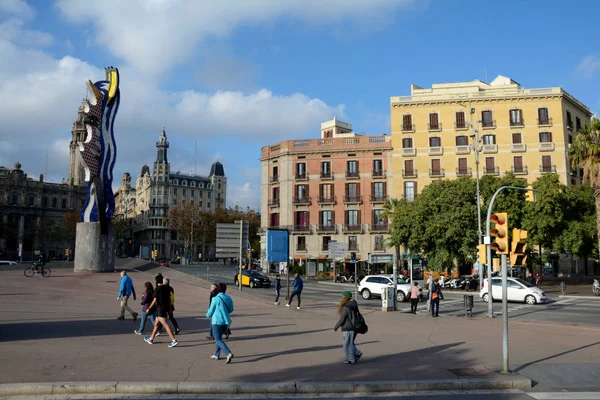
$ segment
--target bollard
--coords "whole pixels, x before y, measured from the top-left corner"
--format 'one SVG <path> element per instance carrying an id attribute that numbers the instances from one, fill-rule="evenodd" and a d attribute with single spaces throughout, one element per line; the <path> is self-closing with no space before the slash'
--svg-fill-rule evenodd
<path id="1" fill-rule="evenodd" d="M 566 290 L 567 286 L 566 282 L 562 281 L 561 282 L 560 284 L 562 295 L 566 295 Z"/>

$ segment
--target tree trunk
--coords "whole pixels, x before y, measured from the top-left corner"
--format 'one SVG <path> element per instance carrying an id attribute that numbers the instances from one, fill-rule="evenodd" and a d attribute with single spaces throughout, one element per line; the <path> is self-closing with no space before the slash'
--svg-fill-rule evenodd
<path id="1" fill-rule="evenodd" d="M 600 187 L 595 187 L 594 190 L 594 194 L 596 209 L 596 220 L 598 236 L 598 245 L 599 253 L 598 253 L 600 256 Z"/>

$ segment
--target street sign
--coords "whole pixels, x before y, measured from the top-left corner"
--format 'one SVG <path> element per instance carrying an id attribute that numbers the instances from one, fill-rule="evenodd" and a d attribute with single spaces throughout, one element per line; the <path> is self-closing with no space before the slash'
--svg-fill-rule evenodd
<path id="1" fill-rule="evenodd" d="M 394 260 L 394 255 L 392 254 L 371 254 L 370 257 L 369 261 L 371 264 L 378 263 L 392 263 Z"/>
<path id="2" fill-rule="evenodd" d="M 328 244 L 328 253 L 329 257 L 337 260 L 345 258 L 347 251 L 347 244 L 344 242 L 340 242 L 330 241 Z"/>

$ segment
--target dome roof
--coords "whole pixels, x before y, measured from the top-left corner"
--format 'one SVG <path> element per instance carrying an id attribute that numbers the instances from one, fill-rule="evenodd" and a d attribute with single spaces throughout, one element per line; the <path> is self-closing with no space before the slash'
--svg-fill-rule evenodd
<path id="1" fill-rule="evenodd" d="M 224 171 L 223 165 L 219 162 L 217 161 L 212 164 L 211 169 L 209 176 L 214 176 L 212 175 L 219 176 L 225 176 Z"/>
<path id="2" fill-rule="evenodd" d="M 148 165 L 146 164 L 144 164 L 141 170 L 141 176 L 143 176 L 147 174 L 150 175 L 150 170 Z"/>

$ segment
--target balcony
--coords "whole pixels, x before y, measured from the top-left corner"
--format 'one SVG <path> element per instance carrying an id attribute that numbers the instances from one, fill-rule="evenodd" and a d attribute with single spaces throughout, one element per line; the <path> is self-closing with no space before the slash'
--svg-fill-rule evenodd
<path id="1" fill-rule="evenodd" d="M 526 152 L 527 148 L 526 144 L 522 143 L 512 143 L 511 146 L 511 152 Z"/>
<path id="2" fill-rule="evenodd" d="M 310 205 L 311 201 L 309 196 L 305 196 L 303 197 L 293 197 L 292 202 L 295 205 Z"/>
<path id="3" fill-rule="evenodd" d="M 540 165 L 540 173 L 556 173 L 556 166 L 554 165 Z"/>
<path id="4" fill-rule="evenodd" d="M 404 170 L 403 168 L 402 173 L 403 178 L 415 178 L 419 175 L 418 174 L 417 170 L 413 169 L 409 170 Z"/>
<path id="5" fill-rule="evenodd" d="M 573 127 L 574 125 L 572 120 L 567 120 L 566 122 L 566 126 L 569 130 L 573 130 Z"/>
<path id="6" fill-rule="evenodd" d="M 516 121 L 511 120 L 509 123 L 510 127 L 523 127 L 525 126 L 524 121 L 522 118 L 519 120 L 514 120 Z"/>
<path id="7" fill-rule="evenodd" d="M 362 224 L 347 224 L 343 225 L 343 233 L 363 233 L 363 228 Z"/>
<path id="8" fill-rule="evenodd" d="M 442 129 L 442 124 L 438 122 L 439 123 L 429 124 L 428 125 L 428 130 L 431 131 L 441 131 Z"/>
<path id="9" fill-rule="evenodd" d="M 361 204 L 362 202 L 362 196 L 358 195 L 348 195 L 344 196 L 344 203 L 347 204 Z"/>
<path id="10" fill-rule="evenodd" d="M 471 168 L 457 168 L 456 171 L 456 175 L 459 176 L 472 176 L 472 172 Z"/>
<path id="11" fill-rule="evenodd" d="M 433 156 L 439 156 L 443 155 L 443 147 L 439 146 L 434 146 L 436 147 L 430 147 L 428 151 L 428 155 Z"/>
<path id="12" fill-rule="evenodd" d="M 320 174 L 320 179 L 325 180 L 333 179 L 333 173 L 330 171 L 321 171 Z"/>
<path id="13" fill-rule="evenodd" d="M 386 178 L 386 174 L 385 171 L 381 170 L 373 170 L 371 175 L 373 179 L 374 178 Z"/>
<path id="14" fill-rule="evenodd" d="M 461 121 L 463 122 L 455 122 L 454 124 L 454 128 L 457 130 L 464 130 L 468 129 L 468 125 L 467 125 L 466 121 Z"/>
<path id="15" fill-rule="evenodd" d="M 268 202 L 268 207 L 279 207 L 280 202 L 279 199 L 269 199 Z"/>
<path id="16" fill-rule="evenodd" d="M 360 177 L 360 173 L 357 171 L 346 171 L 345 175 L 346 179 L 359 179 Z"/>
<path id="17" fill-rule="evenodd" d="M 496 121 L 494 120 L 483 120 L 481 123 L 482 128 L 485 129 L 495 129 L 496 127 Z"/>
<path id="18" fill-rule="evenodd" d="M 464 154 L 469 154 L 471 150 L 471 147 L 468 145 L 457 145 L 456 148 L 455 152 L 457 155 Z"/>
<path id="19" fill-rule="evenodd" d="M 270 184 L 274 184 L 279 183 L 279 177 L 276 175 L 275 175 L 271 177 L 269 181 Z"/>
<path id="20" fill-rule="evenodd" d="M 555 147 L 555 144 L 552 142 L 543 142 L 538 144 L 538 150 L 541 152 L 550 151 L 554 151 Z"/>
<path id="21" fill-rule="evenodd" d="M 414 132 L 415 130 L 415 125 L 413 124 L 403 124 L 402 127 L 402 132 Z"/>
<path id="22" fill-rule="evenodd" d="M 441 169 L 429 169 L 429 176 L 432 177 L 443 177 L 445 176 L 445 172 L 444 169 L 439 168 Z"/>
<path id="23" fill-rule="evenodd" d="M 310 233 L 310 225 L 294 225 L 292 228 L 293 232 L 296 233 Z"/>
<path id="24" fill-rule="evenodd" d="M 388 223 L 380 223 L 378 224 L 374 224 L 370 225 L 370 232 L 375 233 L 386 233 L 389 231 L 389 227 Z"/>
<path id="25" fill-rule="evenodd" d="M 306 252 L 306 243 L 297 243 L 296 247 L 296 251 L 299 252 Z"/>
<path id="26" fill-rule="evenodd" d="M 512 172 L 516 175 L 524 175 L 528 174 L 528 171 L 527 166 L 512 166 Z"/>
<path id="27" fill-rule="evenodd" d="M 484 175 L 499 175 L 499 167 L 484 167 L 483 170 Z"/>
<path id="28" fill-rule="evenodd" d="M 320 233 L 334 233 L 334 235 L 337 231 L 336 226 L 335 224 L 328 224 L 326 225 L 317 225 L 317 232 Z"/>
<path id="29" fill-rule="evenodd" d="M 414 148 L 402 148 L 402 155 L 403 157 L 412 156 L 416 156 L 416 149 Z"/>
<path id="30" fill-rule="evenodd" d="M 308 176 L 305 172 L 303 173 L 296 173 L 295 176 L 295 180 L 299 181 L 303 181 L 308 180 Z"/>
<path id="31" fill-rule="evenodd" d="M 498 151 L 498 146 L 495 144 L 484 144 L 482 147 L 482 149 L 483 153 L 488 154 L 493 153 L 497 153 Z"/>
<path id="32" fill-rule="evenodd" d="M 337 200 L 336 196 L 318 196 L 317 201 L 318 204 L 325 205 L 332 205 L 336 204 L 336 200 Z"/>
<path id="33" fill-rule="evenodd" d="M 538 126 L 552 126 L 553 124 L 552 118 L 547 117 L 545 118 L 538 118 L 537 123 L 538 121 Z"/>
<path id="34" fill-rule="evenodd" d="M 387 200 L 388 196 L 386 195 L 370 195 L 370 202 L 373 203 L 385 203 Z"/>

